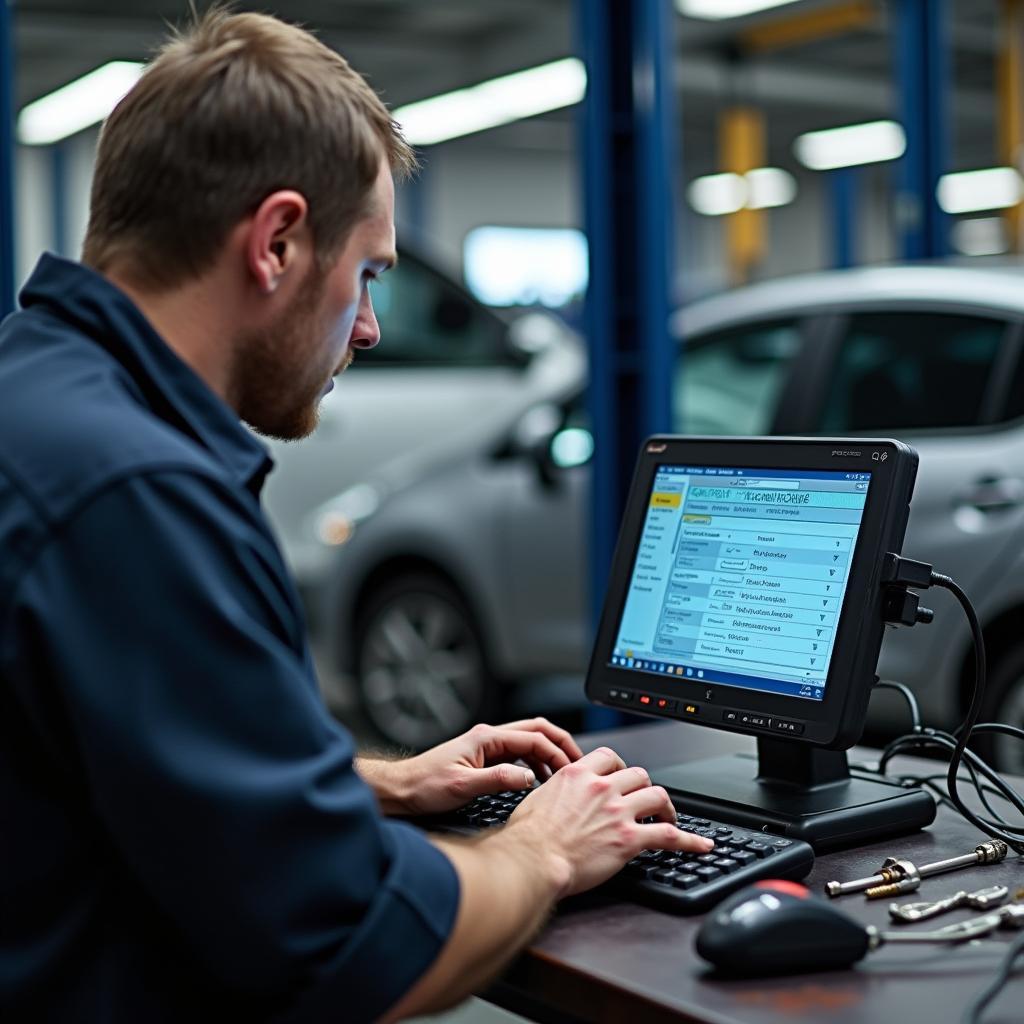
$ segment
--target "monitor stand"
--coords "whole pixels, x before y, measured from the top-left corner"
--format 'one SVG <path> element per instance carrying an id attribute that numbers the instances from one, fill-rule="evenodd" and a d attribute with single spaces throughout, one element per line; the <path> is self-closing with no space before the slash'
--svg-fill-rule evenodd
<path id="1" fill-rule="evenodd" d="M 791 740 L 759 737 L 757 756 L 736 754 L 657 769 L 652 773 L 654 782 L 668 789 L 683 811 L 807 841 L 819 852 L 862 845 L 885 837 L 905 834 L 923 828 L 933 821 L 937 810 L 930 794 L 920 788 L 908 789 L 868 776 L 850 774 L 846 752 L 826 750 Z"/>

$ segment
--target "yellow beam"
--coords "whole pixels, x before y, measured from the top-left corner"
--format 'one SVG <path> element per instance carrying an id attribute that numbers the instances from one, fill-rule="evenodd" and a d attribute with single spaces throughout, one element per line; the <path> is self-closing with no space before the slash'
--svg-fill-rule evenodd
<path id="1" fill-rule="evenodd" d="M 749 52 L 766 52 L 815 42 L 828 38 L 871 27 L 878 23 L 880 14 L 877 0 L 848 0 L 841 4 L 772 20 L 744 31 L 738 36 L 741 47 Z"/>
<path id="2" fill-rule="evenodd" d="M 756 108 L 734 107 L 722 111 L 719 126 L 720 165 L 722 170 L 742 175 L 766 163 L 766 135 L 764 114 Z M 741 284 L 749 280 L 751 271 L 764 256 L 767 242 L 765 214 L 763 210 L 743 209 L 726 217 L 726 253 L 733 284 Z"/>
<path id="3" fill-rule="evenodd" d="M 997 60 L 998 116 L 998 147 L 1000 160 L 1004 164 L 1024 172 L 1024 0 L 1002 0 L 1000 14 L 999 51 Z M 1024 207 L 1019 203 L 1003 212 L 1012 251 L 1019 252 L 1022 248 L 1022 231 L 1024 227 Z"/>

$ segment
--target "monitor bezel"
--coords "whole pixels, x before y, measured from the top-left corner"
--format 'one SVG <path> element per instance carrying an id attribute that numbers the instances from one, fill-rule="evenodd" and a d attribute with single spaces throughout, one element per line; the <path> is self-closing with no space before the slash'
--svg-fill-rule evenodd
<path id="1" fill-rule="evenodd" d="M 857 741 L 862 731 L 884 629 L 882 570 L 885 553 L 901 551 L 918 460 L 916 451 L 893 439 L 808 438 L 730 438 L 655 436 L 644 442 L 633 479 L 610 572 L 603 609 L 586 681 L 586 695 L 592 702 L 648 716 L 698 723 L 704 726 L 762 737 L 771 736 L 843 750 Z M 628 591 L 656 471 L 663 465 L 872 473 L 822 700 L 818 700 L 650 673 L 609 664 Z M 728 709 L 768 722 L 749 725 L 721 718 Z M 657 708 L 657 698 L 677 701 L 675 710 Z M 799 735 L 781 731 L 785 722 L 799 727 Z M 643 706 L 637 702 L 641 693 L 652 697 L 652 704 Z M 617 699 L 618 693 L 630 693 L 629 701 Z"/>

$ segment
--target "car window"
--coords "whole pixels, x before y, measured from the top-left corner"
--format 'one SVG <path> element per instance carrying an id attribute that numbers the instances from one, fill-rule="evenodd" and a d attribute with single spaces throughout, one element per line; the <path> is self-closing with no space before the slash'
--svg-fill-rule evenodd
<path id="1" fill-rule="evenodd" d="M 381 343 L 373 349 L 358 354 L 360 365 L 468 366 L 504 365 L 516 362 L 505 343 L 505 325 L 498 317 L 440 276 L 415 260 L 403 255 L 398 265 L 370 285 L 370 292 L 381 331 Z"/>
<path id="2" fill-rule="evenodd" d="M 693 339 L 685 345 L 676 371 L 673 392 L 673 429 L 679 433 L 728 435 L 763 434 L 770 430 L 779 397 L 791 362 L 802 345 L 800 321 L 794 319 L 747 325 Z"/>
<path id="3" fill-rule="evenodd" d="M 979 316 L 908 311 L 864 314 L 850 316 L 832 375 L 832 382 L 819 420 L 821 432 L 838 434 L 883 428 L 895 430 L 966 427 L 978 423 L 994 362 L 1006 329 L 1004 321 Z"/>

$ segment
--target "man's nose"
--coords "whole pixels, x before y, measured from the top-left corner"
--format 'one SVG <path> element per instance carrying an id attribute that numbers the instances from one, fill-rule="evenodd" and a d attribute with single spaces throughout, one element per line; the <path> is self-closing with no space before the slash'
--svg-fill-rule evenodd
<path id="1" fill-rule="evenodd" d="M 369 292 L 369 288 L 364 288 L 350 342 L 351 347 L 362 349 L 369 349 L 377 345 L 380 340 L 380 331 Z"/>

